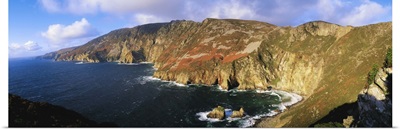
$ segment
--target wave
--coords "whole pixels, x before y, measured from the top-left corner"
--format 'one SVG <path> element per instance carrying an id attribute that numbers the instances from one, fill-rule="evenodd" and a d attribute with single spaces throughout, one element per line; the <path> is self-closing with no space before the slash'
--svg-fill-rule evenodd
<path id="1" fill-rule="evenodd" d="M 270 91 L 266 90 L 238 90 L 237 88 L 229 90 L 224 90 L 219 84 L 217 88 L 217 89 L 223 92 L 253 92 L 251 91 L 258 93 L 263 93 L 272 95 L 277 96 L 284 106 L 290 106 L 295 104 L 301 101 L 304 98 L 299 95 L 295 93 L 285 92 L 287 91 L 275 90 Z"/>
<path id="2" fill-rule="evenodd" d="M 217 85 L 217 89 L 224 92 L 228 92 L 228 90 L 223 89 L 218 83 Z"/>
<path id="3" fill-rule="evenodd" d="M 142 76 L 136 79 L 137 80 L 139 84 L 143 85 L 149 82 L 156 81 L 160 81 L 162 80 L 151 76 Z"/>
<path id="4" fill-rule="evenodd" d="M 169 83 L 165 85 L 167 87 L 178 86 L 182 87 L 186 87 L 187 85 L 175 82 L 176 81 L 171 81 L 161 80 L 161 82 L 164 82 Z M 160 85 L 163 86 L 165 86 L 164 85 Z"/>
<path id="5" fill-rule="evenodd" d="M 141 65 L 138 63 L 118 63 L 118 65 Z"/>
<path id="6" fill-rule="evenodd" d="M 154 64 L 151 62 L 139 62 L 139 64 Z"/>
<path id="7" fill-rule="evenodd" d="M 136 65 L 149 64 L 154 64 L 151 62 L 140 62 L 138 63 L 116 63 L 119 65 Z"/>
<path id="8" fill-rule="evenodd" d="M 258 120 L 264 117 L 271 117 L 276 115 L 280 112 L 272 111 L 270 112 L 265 114 L 261 114 L 250 117 L 243 120 L 240 120 L 239 123 L 239 127 L 243 128 L 250 127 L 254 126 L 256 122 L 256 120 Z"/>
<path id="9" fill-rule="evenodd" d="M 85 62 L 79 61 L 81 62 L 77 62 L 74 64 L 87 64 L 89 62 Z"/>
<path id="10" fill-rule="evenodd" d="M 199 116 L 198 120 L 199 119 L 201 121 L 216 122 L 221 122 L 225 120 L 222 120 L 214 118 L 208 118 L 207 115 L 212 111 L 208 111 L 206 112 L 202 112 L 196 113 L 196 116 Z"/>
<path id="11" fill-rule="evenodd" d="M 220 119 L 212 118 L 208 118 L 207 115 L 212 111 L 208 111 L 204 112 L 200 112 L 196 113 L 196 115 L 200 121 L 206 121 L 211 123 L 218 122 L 229 121 L 227 122 L 238 121 L 239 125 L 239 127 L 245 128 L 246 127 L 253 127 L 256 122 L 256 120 L 258 120 L 264 117 L 271 117 L 278 114 L 280 112 L 276 111 L 270 111 L 269 113 L 256 115 L 255 116 L 251 116 L 247 115 L 241 118 L 233 118 L 229 117 L 221 120 Z M 225 109 L 225 111 L 229 111 L 231 109 Z"/>
<path id="12" fill-rule="evenodd" d="M 276 95 L 279 95 L 281 99 L 283 105 L 286 106 L 290 106 L 295 104 L 299 102 L 304 98 L 299 95 L 295 93 L 291 93 L 284 91 L 276 90 L 274 91 L 279 94 Z"/>
<path id="13" fill-rule="evenodd" d="M 156 78 L 152 76 L 144 76 L 137 78 L 138 82 L 143 85 L 149 82 L 163 82 L 168 84 L 163 84 L 160 86 L 170 87 L 177 86 L 184 87 L 189 86 L 184 84 L 183 84 L 175 82 L 176 81 L 170 81 L 164 80 L 157 78 Z"/>

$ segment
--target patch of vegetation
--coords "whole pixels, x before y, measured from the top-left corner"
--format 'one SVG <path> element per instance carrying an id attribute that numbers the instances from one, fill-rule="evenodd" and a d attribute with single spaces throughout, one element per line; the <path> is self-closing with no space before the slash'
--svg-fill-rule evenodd
<path id="1" fill-rule="evenodd" d="M 341 123 L 337 122 L 330 122 L 326 123 L 317 124 L 313 127 L 324 128 L 328 128 L 326 127 L 330 128 L 335 127 L 344 128 L 344 127 Z"/>
<path id="2" fill-rule="evenodd" d="M 281 80 L 278 78 L 276 78 L 272 80 L 271 83 L 271 84 L 276 85 L 277 85 L 277 83 Z"/>
<path id="3" fill-rule="evenodd" d="M 368 84 L 372 84 L 374 81 L 376 75 L 378 71 L 378 65 L 376 64 L 374 64 L 372 69 L 369 71 L 368 76 Z"/>
<path id="4" fill-rule="evenodd" d="M 393 67 L 392 66 L 392 48 L 388 48 L 385 58 L 384 66 L 387 68 Z"/>

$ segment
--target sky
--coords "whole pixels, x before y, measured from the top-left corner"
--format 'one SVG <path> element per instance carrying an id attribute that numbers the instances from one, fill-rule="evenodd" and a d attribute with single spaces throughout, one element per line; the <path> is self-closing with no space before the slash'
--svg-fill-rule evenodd
<path id="1" fill-rule="evenodd" d="M 321 20 L 342 25 L 361 26 L 381 22 L 392 21 L 392 0 L 8 0 L 8 58 L 36 56 L 68 47 L 83 45 L 90 40 L 116 29 L 136 26 L 148 23 L 161 22 L 168 22 L 172 20 L 191 20 L 200 22 L 207 18 L 227 18 L 253 20 L 261 21 L 281 26 L 296 26 L 309 21 Z"/>

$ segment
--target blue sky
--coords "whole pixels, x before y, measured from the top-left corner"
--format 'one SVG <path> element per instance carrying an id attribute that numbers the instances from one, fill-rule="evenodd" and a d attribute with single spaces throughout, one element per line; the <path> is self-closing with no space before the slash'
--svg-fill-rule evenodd
<path id="1" fill-rule="evenodd" d="M 94 38 L 107 33 L 115 29 L 127 27 L 132 27 L 143 24 L 157 22 L 168 22 L 172 20 L 181 19 L 193 20 L 200 22 L 206 18 L 210 17 L 215 18 L 226 18 L 245 19 L 262 21 L 281 26 L 295 26 L 309 21 L 320 20 L 345 25 L 360 26 L 379 22 L 392 21 L 392 0 L 167 0 L 57 0 L 9 0 L 9 36 L 8 47 L 9 57 L 20 57 L 35 56 L 68 47 L 81 45 Z"/>

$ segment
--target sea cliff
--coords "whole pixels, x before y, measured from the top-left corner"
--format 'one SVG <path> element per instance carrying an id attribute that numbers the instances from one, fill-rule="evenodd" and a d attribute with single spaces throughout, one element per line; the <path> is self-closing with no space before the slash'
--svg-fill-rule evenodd
<path id="1" fill-rule="evenodd" d="M 62 61 L 105 62 L 113 62 L 130 63 L 147 61 L 152 62 L 157 69 L 153 76 L 157 78 L 174 81 L 184 84 L 195 84 L 218 85 L 225 90 L 235 88 L 242 90 L 266 89 L 270 84 L 276 89 L 294 92 L 304 96 L 305 100 L 299 105 L 294 107 L 274 118 L 279 123 L 261 123 L 263 127 L 302 127 L 310 125 L 327 114 L 330 110 L 347 102 L 356 101 L 358 93 L 362 90 L 368 70 L 374 63 L 381 63 L 387 48 L 392 47 L 392 23 L 388 22 L 356 27 L 339 25 L 322 21 L 313 21 L 294 27 L 282 27 L 263 22 L 256 21 L 229 19 L 213 19 L 209 18 L 199 22 L 180 20 L 167 23 L 158 23 L 142 25 L 131 28 L 125 28 L 116 30 L 92 40 L 81 46 L 47 54 L 41 57 Z"/>

